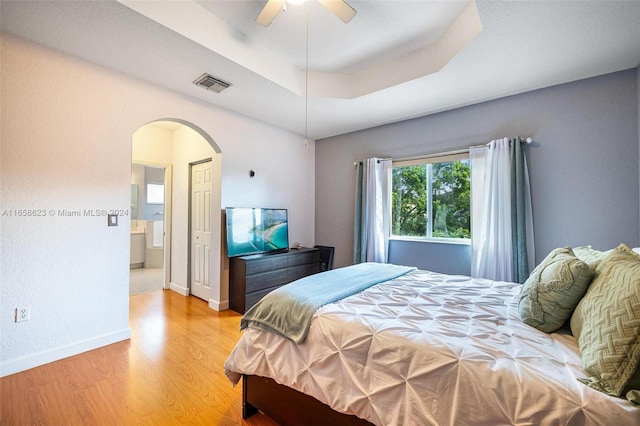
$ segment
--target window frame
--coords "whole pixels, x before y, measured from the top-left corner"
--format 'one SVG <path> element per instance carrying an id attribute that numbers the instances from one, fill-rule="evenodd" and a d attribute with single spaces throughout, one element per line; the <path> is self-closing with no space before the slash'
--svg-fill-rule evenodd
<path id="1" fill-rule="evenodd" d="M 470 160 L 470 156 L 468 150 L 463 151 L 453 152 L 405 159 L 393 160 L 391 170 L 391 178 L 393 181 L 393 169 L 403 167 L 407 167 L 419 165 L 427 165 L 458 161 Z M 433 237 L 433 221 L 429 213 L 427 231 L 427 236 L 408 236 L 394 235 L 392 226 L 389 227 L 389 240 L 452 244 L 471 245 L 471 238 Z M 428 175 L 427 184 L 427 204 L 426 208 L 428 212 L 432 212 L 433 202 L 432 198 L 433 180 L 433 168 L 428 166 L 427 171 Z M 392 207 L 390 202 L 388 212 L 391 224 L 393 218 Z M 390 187 L 394 184 L 390 181 Z M 471 205 L 470 207 L 470 216 L 471 214 Z"/>

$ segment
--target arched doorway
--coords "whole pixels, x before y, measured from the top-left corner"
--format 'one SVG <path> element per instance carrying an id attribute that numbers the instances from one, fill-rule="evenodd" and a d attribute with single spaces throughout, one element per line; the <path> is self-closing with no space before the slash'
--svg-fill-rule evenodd
<path id="1" fill-rule="evenodd" d="M 210 136 L 194 124 L 178 119 L 160 119 L 141 126 L 132 136 L 132 173 L 139 165 L 156 175 L 155 182 L 138 178 L 137 183 L 131 182 L 138 185 L 137 205 L 132 207 L 132 242 L 135 233 L 145 232 L 145 255 L 149 255 L 152 266 L 156 266 L 157 250 L 162 246 L 162 282 L 158 288 L 170 289 L 186 296 L 193 293 L 193 278 L 205 279 L 206 291 L 196 295 L 206 300 L 213 309 L 219 309 L 220 277 L 220 237 L 221 233 L 220 206 L 221 178 L 221 156 L 220 149 Z M 191 169 L 194 164 L 200 164 L 209 161 L 211 165 L 209 209 L 207 213 L 211 229 L 207 236 L 206 264 L 193 261 L 193 248 L 191 189 Z M 159 189 L 157 169 L 164 169 L 164 203 L 161 214 L 158 205 L 148 203 L 148 189 Z M 196 263 L 203 269 L 194 273 L 193 268 Z M 133 217 L 134 210 L 138 213 L 138 218 Z M 142 183 L 145 190 L 139 190 Z"/>

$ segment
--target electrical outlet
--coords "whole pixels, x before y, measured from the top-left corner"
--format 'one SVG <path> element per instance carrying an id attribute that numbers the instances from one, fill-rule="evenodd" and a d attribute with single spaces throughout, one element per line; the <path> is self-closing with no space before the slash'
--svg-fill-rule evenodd
<path id="1" fill-rule="evenodd" d="M 30 321 L 30 308 L 27 306 L 24 306 L 16 308 L 15 321 L 16 322 Z"/>

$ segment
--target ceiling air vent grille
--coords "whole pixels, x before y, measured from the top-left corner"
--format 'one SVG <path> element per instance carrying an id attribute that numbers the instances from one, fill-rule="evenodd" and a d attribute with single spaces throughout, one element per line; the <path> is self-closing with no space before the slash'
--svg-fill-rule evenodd
<path id="1" fill-rule="evenodd" d="M 232 85 L 229 83 L 212 76 L 212 75 L 206 73 L 193 81 L 194 84 L 207 90 L 219 93 Z"/>

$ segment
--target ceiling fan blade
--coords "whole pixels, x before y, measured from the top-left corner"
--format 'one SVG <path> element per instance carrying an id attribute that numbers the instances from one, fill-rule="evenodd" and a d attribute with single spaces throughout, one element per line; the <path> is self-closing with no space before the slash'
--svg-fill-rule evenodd
<path id="1" fill-rule="evenodd" d="M 329 10 L 345 23 L 350 22 L 354 18 L 357 13 L 355 9 L 343 0 L 318 0 L 321 4 Z"/>
<path id="2" fill-rule="evenodd" d="M 270 25 L 276 16 L 282 9 L 286 0 L 268 0 L 268 1 L 257 18 L 256 19 L 256 23 L 262 26 L 267 27 Z"/>

